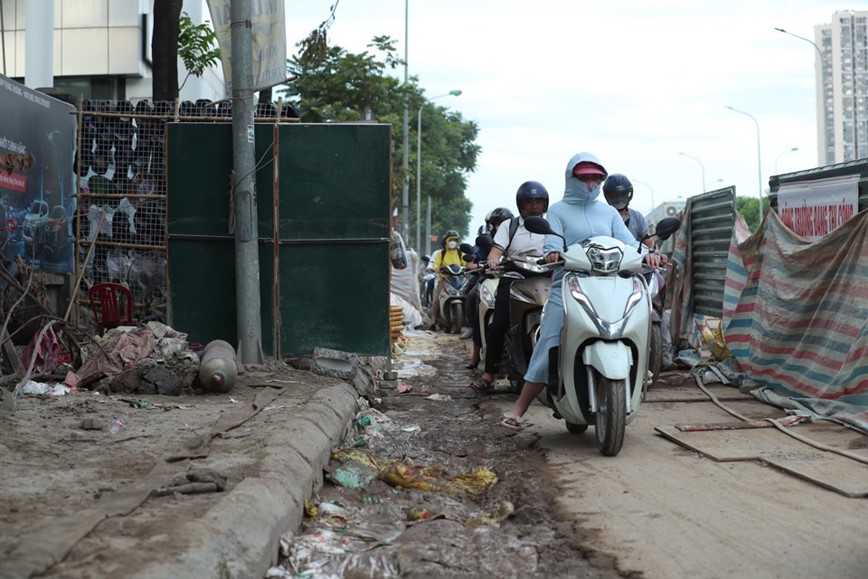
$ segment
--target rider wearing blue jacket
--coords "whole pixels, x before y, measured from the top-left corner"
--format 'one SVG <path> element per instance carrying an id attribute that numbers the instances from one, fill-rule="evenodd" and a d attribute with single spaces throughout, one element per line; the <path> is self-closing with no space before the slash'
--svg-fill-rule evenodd
<path id="1" fill-rule="evenodd" d="M 564 199 L 550 206 L 546 218 L 553 231 L 563 236 L 568 246 L 579 243 L 592 236 L 603 235 L 614 237 L 628 245 L 635 246 L 636 241 L 616 209 L 598 198 L 601 192 L 601 185 L 608 174 L 596 156 L 583 152 L 573 156 L 566 167 Z M 511 412 L 504 413 L 500 424 L 513 430 L 522 428 L 522 417 L 536 396 L 544 389 L 548 376 L 549 350 L 558 345 L 564 321 L 564 314 L 561 282 L 566 272 L 560 268 L 554 276 L 540 331 L 540 340 L 536 345 L 528 367 L 522 391 Z M 564 246 L 564 240 L 554 235 L 547 235 L 543 247 L 546 263 L 558 261 Z M 648 265 L 655 267 L 659 265 L 659 257 L 654 254 L 645 254 L 645 260 Z"/>

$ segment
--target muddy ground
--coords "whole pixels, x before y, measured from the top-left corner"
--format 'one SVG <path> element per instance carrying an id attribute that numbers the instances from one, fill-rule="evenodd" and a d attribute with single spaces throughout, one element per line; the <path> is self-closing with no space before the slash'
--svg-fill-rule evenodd
<path id="1" fill-rule="evenodd" d="M 481 492 L 435 492 L 397 486 L 372 478 L 377 469 L 364 467 L 358 460 L 332 461 L 325 486 L 312 502 L 317 516 L 306 519 L 301 532 L 285 539 L 282 569 L 272 569 L 271 577 L 293 577 L 306 572 L 312 577 L 347 576 L 370 577 L 619 577 L 616 562 L 587 548 L 580 528 L 559 515 L 554 504 L 556 489 L 537 438 L 500 427 L 494 417 L 481 414 L 478 394 L 468 386 L 479 371 L 466 370 L 466 344 L 454 336 L 436 333 L 433 338 L 409 337 L 406 353 L 397 360 L 399 379 L 361 418 L 369 424 L 356 431 L 367 443 L 362 447 L 385 463 L 393 460 L 406 468 L 405 481 L 448 488 L 459 476 L 489 468 L 498 481 Z M 494 396 L 512 399 L 506 380 L 501 381 L 503 392 Z"/>
<path id="2" fill-rule="evenodd" d="M 36 576 L 69 578 L 134 576 L 153 559 L 170 560 L 189 547 L 184 521 L 205 520 L 204 514 L 226 495 L 219 492 L 182 492 L 177 489 L 190 484 L 214 485 L 229 491 L 247 476 L 254 476 L 271 437 L 285 426 L 292 409 L 319 390 L 333 386 L 336 380 L 275 363 L 244 373 L 233 391 L 222 395 L 189 393 L 179 396 L 108 396 L 86 391 L 73 396 L 26 396 L 18 398 L 16 411 L 0 417 L 0 577 Z M 308 569 L 307 577 L 326 577 L 331 568 L 344 577 L 496 576 L 501 577 L 617 577 L 616 561 L 588 549 L 580 528 L 556 513 L 553 480 L 535 436 L 508 431 L 480 411 L 478 395 L 468 387 L 475 371 L 465 369 L 466 343 L 451 335 L 426 333 L 408 340 L 406 353 L 398 360 L 399 381 L 385 384 L 358 417 L 366 422 L 346 442 L 363 439 L 370 454 L 400 465 L 389 483 L 374 479 L 356 488 L 336 484 L 350 463 L 332 462 L 320 493 L 311 502 L 319 515 L 307 519 L 301 533 L 285 539 L 284 566 L 297 571 Z M 498 481 L 478 493 L 455 489 L 457 476 L 479 472 L 487 468 Z M 441 490 L 405 488 L 397 482 L 402 477 L 405 482 L 423 480 Z M 13 559 L 30 572 L 8 574 Z M 256 401 L 262 410 L 250 417 L 249 409 Z M 109 428 L 119 419 L 124 426 L 115 433 Z M 276 576 L 292 576 L 292 571 L 275 569 Z M 322 555 L 325 549 L 340 552 L 334 557 Z M 496 394 L 510 401 L 511 393 Z"/>
<path id="3" fill-rule="evenodd" d="M 68 396 L 22 396 L 17 399 L 15 412 L 0 411 L 0 577 L 44 576 L 69 578 L 132 576 L 148 562 L 159 558 L 172 559 L 189 545 L 183 522 L 198 519 L 226 495 L 203 487 L 197 492 L 176 492 L 183 484 L 200 483 L 230 490 L 247 476 L 254 476 L 272 433 L 285 427 L 287 407 L 301 404 L 318 390 L 333 386 L 337 381 L 274 362 L 243 374 L 234 388 L 226 394 L 198 394 L 189 390 L 182 396 L 101 395 L 87 390 Z M 265 409 L 252 415 L 250 409 L 257 399 Z M 111 425 L 122 420 L 124 428 L 112 433 Z M 154 487 L 165 492 L 151 495 Z"/>

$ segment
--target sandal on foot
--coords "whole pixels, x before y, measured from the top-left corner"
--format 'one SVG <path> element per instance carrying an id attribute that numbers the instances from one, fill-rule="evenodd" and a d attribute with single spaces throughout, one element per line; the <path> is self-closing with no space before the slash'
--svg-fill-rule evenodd
<path id="1" fill-rule="evenodd" d="M 529 424 L 525 422 L 522 417 L 511 412 L 503 413 L 500 423 L 501 426 L 516 431 L 524 430 Z"/>
<path id="2" fill-rule="evenodd" d="M 472 362 L 472 361 L 465 365 L 466 370 L 467 369 L 474 369 L 478 368 L 479 364 L 479 360 L 475 363 Z"/>
<path id="3" fill-rule="evenodd" d="M 491 390 L 495 387 L 493 381 L 488 381 L 481 377 L 471 382 L 470 387 L 479 392 L 486 392 Z"/>

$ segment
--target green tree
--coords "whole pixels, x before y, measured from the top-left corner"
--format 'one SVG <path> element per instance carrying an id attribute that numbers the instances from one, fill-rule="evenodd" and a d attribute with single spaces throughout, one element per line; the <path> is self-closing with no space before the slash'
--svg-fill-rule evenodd
<path id="1" fill-rule="evenodd" d="M 759 226 L 759 203 L 757 198 L 753 197 L 746 197 L 736 196 L 736 209 L 744 218 L 747 225 L 751 232 L 755 232 Z M 767 194 L 763 198 L 763 206 L 764 216 L 769 210 L 769 200 Z"/>
<path id="2" fill-rule="evenodd" d="M 408 145 L 410 191 L 416 191 L 416 157 L 417 141 L 416 122 L 410 123 L 409 144 L 402 143 L 402 126 L 405 95 L 413 121 L 422 106 L 422 202 L 424 223 L 428 195 L 432 201 L 432 234 L 437 235 L 448 229 L 456 229 L 465 237 L 468 232 L 472 203 L 466 198 L 467 175 L 475 169 L 480 147 L 475 143 L 479 129 L 475 122 L 465 121 L 459 113 L 452 112 L 427 100 L 415 76 L 406 86 L 390 74 L 404 63 L 396 54 L 395 41 L 387 36 L 374 37 L 368 50 L 356 55 L 336 46 L 327 47 L 322 27 L 299 44 L 299 53 L 288 61 L 289 76 L 293 79 L 278 91 L 297 109 L 303 122 L 339 122 L 368 120 L 392 124 L 394 146 L 392 158 L 392 205 L 400 207 L 404 174 L 402 170 L 403 146 Z M 415 232 L 415 195 L 411 195 L 411 230 Z"/>
<path id="3" fill-rule="evenodd" d="M 220 62 L 220 52 L 213 29 L 208 21 L 199 25 L 194 25 L 186 13 L 182 13 L 183 0 L 154 0 L 154 30 L 152 40 L 153 68 L 152 95 L 153 101 L 173 101 L 178 98 L 180 88 L 178 82 L 178 57 L 181 58 L 190 74 L 200 77 L 206 69 Z"/>
<path id="4" fill-rule="evenodd" d="M 201 77 L 207 69 L 220 63 L 221 57 L 221 52 L 217 45 L 216 35 L 209 21 L 195 26 L 188 14 L 185 12 L 180 15 L 179 25 L 178 54 L 188 72 L 179 90 L 183 87 L 190 75 Z"/>

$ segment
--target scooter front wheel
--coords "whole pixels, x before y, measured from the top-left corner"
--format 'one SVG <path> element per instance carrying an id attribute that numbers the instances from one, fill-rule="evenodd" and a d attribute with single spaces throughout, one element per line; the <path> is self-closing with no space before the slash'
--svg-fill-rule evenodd
<path id="1" fill-rule="evenodd" d="M 626 423 L 626 380 L 614 380 L 604 377 L 594 370 L 596 394 L 598 405 L 595 424 L 595 433 L 598 450 L 605 456 L 616 456 L 620 451 L 624 442 Z"/>

